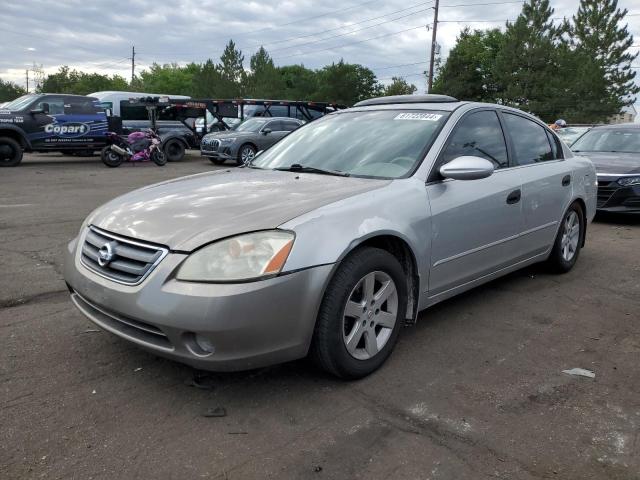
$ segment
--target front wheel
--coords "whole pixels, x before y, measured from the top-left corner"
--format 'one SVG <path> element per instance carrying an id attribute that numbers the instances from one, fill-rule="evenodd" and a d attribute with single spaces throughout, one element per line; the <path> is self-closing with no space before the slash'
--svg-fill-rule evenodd
<path id="1" fill-rule="evenodd" d="M 21 163 L 23 156 L 23 151 L 19 143 L 13 139 L 8 137 L 0 137 L 0 167 L 15 167 Z"/>
<path id="2" fill-rule="evenodd" d="M 156 148 L 152 151 L 151 155 L 151 159 L 155 164 L 159 166 L 163 166 L 166 165 L 167 161 L 166 155 L 164 153 L 160 148 Z"/>
<path id="3" fill-rule="evenodd" d="M 342 262 L 326 290 L 317 319 L 311 351 L 311 356 L 321 368 L 341 378 L 356 379 L 368 375 L 380 367 L 390 355 L 397 340 L 405 315 L 408 295 L 406 277 L 398 260 L 387 251 L 376 248 L 366 247 L 353 252 Z"/>
<path id="4" fill-rule="evenodd" d="M 110 168 L 114 168 L 120 166 L 124 160 L 122 156 L 110 148 L 110 146 L 107 146 L 102 149 L 101 154 L 101 158 L 103 163 Z"/>
<path id="5" fill-rule="evenodd" d="M 585 222 L 582 209 L 579 204 L 574 203 L 568 209 L 563 218 L 551 253 L 549 257 L 548 262 L 552 269 L 560 273 L 565 273 L 571 270 L 577 261 L 580 251 L 584 234 Z"/>
<path id="6" fill-rule="evenodd" d="M 238 154 L 237 163 L 238 165 L 242 165 L 246 164 L 250 162 L 255 158 L 256 150 L 253 146 L 249 144 L 244 144 L 240 149 Z"/>

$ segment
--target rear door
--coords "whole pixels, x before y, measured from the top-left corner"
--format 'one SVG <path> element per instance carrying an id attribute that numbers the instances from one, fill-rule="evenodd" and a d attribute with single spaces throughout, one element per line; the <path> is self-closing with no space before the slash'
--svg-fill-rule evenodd
<path id="1" fill-rule="evenodd" d="M 461 118 L 446 143 L 427 184 L 427 191 L 431 207 L 432 223 L 432 237 L 431 270 L 429 282 L 429 297 L 435 296 L 513 264 L 518 256 L 517 239 L 523 228 L 520 175 L 516 169 L 510 168 L 508 151 L 501 123 L 495 109 L 483 109 L 472 111 Z M 439 178 L 438 168 L 443 164 L 463 155 L 470 155 L 485 158 L 493 162 L 496 170 L 489 178 L 467 181 Z"/>
<path id="2" fill-rule="evenodd" d="M 522 183 L 522 201 L 524 228 L 523 234 L 519 241 L 523 258 L 529 258 L 547 251 L 553 244 L 559 223 L 572 197 L 572 171 L 568 163 L 562 157 L 562 150 L 554 135 L 549 132 L 546 127 L 522 115 L 504 110 L 501 114 L 504 121 L 513 161 Z"/>

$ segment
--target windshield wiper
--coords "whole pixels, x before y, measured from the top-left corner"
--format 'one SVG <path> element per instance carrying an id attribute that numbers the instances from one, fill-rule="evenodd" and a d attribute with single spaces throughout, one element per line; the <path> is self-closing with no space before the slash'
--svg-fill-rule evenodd
<path id="1" fill-rule="evenodd" d="M 296 163 L 291 165 L 287 167 L 277 167 L 273 170 L 286 171 L 308 173 L 313 173 L 346 177 L 350 176 L 349 172 L 345 172 L 333 170 L 328 170 L 310 166 L 305 166 Z"/>

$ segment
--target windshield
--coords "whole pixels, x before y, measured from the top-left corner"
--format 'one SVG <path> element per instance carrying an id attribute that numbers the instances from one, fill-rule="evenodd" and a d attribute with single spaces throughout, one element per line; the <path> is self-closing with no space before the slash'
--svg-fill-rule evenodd
<path id="1" fill-rule="evenodd" d="M 253 132 L 258 132 L 262 126 L 263 126 L 270 120 L 265 118 L 250 118 L 237 126 L 234 130 L 238 131 Z"/>
<path id="2" fill-rule="evenodd" d="M 24 108 L 36 99 L 39 96 L 31 94 L 32 95 L 25 95 L 18 98 L 9 103 L 2 108 L 4 109 L 14 111 L 22 110 Z"/>
<path id="3" fill-rule="evenodd" d="M 589 131 L 577 140 L 572 146 L 572 151 L 603 152 L 613 152 L 640 153 L 640 128 L 597 128 Z"/>
<path id="4" fill-rule="evenodd" d="M 262 168 L 285 168 L 295 164 L 303 166 L 347 173 L 356 176 L 392 178 L 402 177 L 410 173 L 421 159 L 425 148 L 430 145 L 440 127 L 448 117 L 448 113 L 439 111 L 380 110 L 374 111 L 346 112 L 325 116 L 293 132 L 256 159 L 252 165 Z"/>

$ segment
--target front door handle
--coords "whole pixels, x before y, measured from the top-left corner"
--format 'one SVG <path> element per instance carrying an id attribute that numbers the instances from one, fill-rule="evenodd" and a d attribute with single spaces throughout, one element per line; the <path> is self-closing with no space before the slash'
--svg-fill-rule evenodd
<path id="1" fill-rule="evenodd" d="M 562 186 L 566 186 L 570 185 L 571 181 L 571 176 L 569 175 L 567 175 L 563 177 L 562 182 Z"/>
<path id="2" fill-rule="evenodd" d="M 518 189 L 513 191 L 508 195 L 506 200 L 507 204 L 515 204 L 519 202 L 521 198 L 521 191 L 522 190 Z"/>

